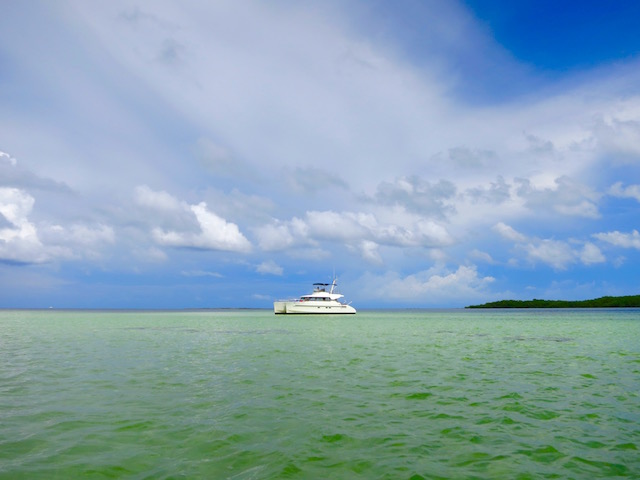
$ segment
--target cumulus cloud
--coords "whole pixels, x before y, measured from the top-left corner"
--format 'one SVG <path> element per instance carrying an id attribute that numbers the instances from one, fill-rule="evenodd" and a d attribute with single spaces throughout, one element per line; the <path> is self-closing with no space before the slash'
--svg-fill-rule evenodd
<path id="1" fill-rule="evenodd" d="M 473 225 L 492 224 L 503 219 L 516 220 L 526 217 L 533 226 L 543 219 L 547 222 L 566 216 L 591 219 L 601 219 L 598 205 L 602 194 L 590 187 L 563 176 L 558 177 L 550 172 L 530 173 L 527 177 L 518 177 L 508 179 L 500 175 L 494 180 L 487 179 L 461 190 L 461 194 L 451 201 L 457 212 L 446 220 L 467 228 Z"/>
<path id="2" fill-rule="evenodd" d="M 0 259 L 6 262 L 25 263 L 42 263 L 64 259 L 101 258 L 101 248 L 106 244 L 113 244 L 115 240 L 115 235 L 112 227 L 105 225 L 98 225 L 72 224 L 68 226 L 45 224 L 37 225 L 29 219 L 31 213 L 35 203 L 35 198 L 25 191 L 14 188 L 0 188 L 0 218 L 4 218 L 4 225 L 0 230 Z"/>
<path id="3" fill-rule="evenodd" d="M 374 197 L 375 201 L 383 205 L 401 205 L 410 211 L 418 213 L 424 216 L 442 218 L 455 212 L 455 208 L 448 202 L 453 199 L 456 193 L 456 187 L 451 181 L 443 180 L 433 184 L 416 175 L 397 179 L 393 182 L 381 182 L 378 186 Z"/>
<path id="4" fill-rule="evenodd" d="M 145 185 L 139 185 L 134 190 L 134 199 L 137 204 L 159 210 L 169 212 L 181 212 L 184 208 L 184 204 L 165 191 L 155 191 Z"/>
<path id="5" fill-rule="evenodd" d="M 594 237 L 602 241 L 618 247 L 640 249 L 640 234 L 637 230 L 627 233 L 617 231 L 594 234 Z"/>
<path id="6" fill-rule="evenodd" d="M 622 198 L 632 198 L 640 202 L 640 185 L 630 185 L 623 187 L 623 182 L 617 182 L 611 186 L 608 193 L 612 196 Z"/>
<path id="7" fill-rule="evenodd" d="M 158 214 L 151 220 L 166 226 L 168 218 L 173 227 L 167 228 L 155 226 L 151 229 L 152 237 L 157 244 L 164 246 L 227 251 L 246 253 L 251 250 L 251 243 L 240 231 L 237 225 L 226 220 L 209 210 L 206 201 L 193 205 L 180 201 L 165 191 L 155 191 L 145 185 L 134 188 L 134 199 L 138 205 L 155 210 Z"/>
<path id="8" fill-rule="evenodd" d="M 495 182 L 489 182 L 488 187 L 481 186 L 470 188 L 465 191 L 465 195 L 469 196 L 475 201 L 482 201 L 494 204 L 500 204 L 510 199 L 511 197 L 511 187 L 502 176 L 498 176 Z"/>
<path id="9" fill-rule="evenodd" d="M 151 244 L 149 259 L 166 260 L 167 247 L 246 253 L 253 247 L 244 230 L 262 251 L 326 258 L 331 255 L 353 258 L 353 269 L 384 265 L 393 271 L 395 259 L 419 252 L 411 271 L 424 272 L 424 261 L 442 263 L 454 256 L 492 264 L 492 269 L 529 262 L 559 269 L 605 262 L 601 243 L 636 249 L 636 233 L 611 232 L 599 211 L 601 171 L 607 171 L 608 203 L 620 198 L 640 199 L 638 182 L 611 167 L 621 163 L 637 163 L 640 151 L 640 102 L 638 65 L 581 72 L 579 77 L 562 71 L 562 82 L 533 77 L 492 39 L 462 3 L 445 1 L 421 2 L 419 19 L 403 18 L 401 34 L 389 22 L 386 7 L 340 2 L 282 4 L 255 1 L 194 4 L 159 1 L 136 7 L 128 1 L 73 3 L 42 9 L 16 6 L 0 17 L 0 40 L 15 63 L 5 80 L 17 96 L 0 107 L 0 127 L 22 158 L 0 152 L 0 186 L 15 190 L 5 194 L 0 225 L 0 257 L 23 263 L 106 254 L 109 248 L 125 259 Z M 424 285 L 456 280 L 472 284 L 468 269 L 415 274 L 414 283 Z M 570 216 L 579 231 L 603 232 L 586 240 L 567 238 L 566 229 L 554 229 L 553 222 Z M 475 240 L 477 231 L 513 242 L 509 261 L 502 260 L 504 241 L 490 246 Z M 31 110 L 31 98 L 66 108 Z M 271 265 L 262 258 L 251 261 L 265 272 Z M 201 252 L 181 252 L 195 264 Z M 505 96 L 497 90 L 516 84 Z M 83 38 L 81 48 L 67 39 Z M 407 37 L 418 42 L 404 50 Z M 629 217 L 617 217 L 617 229 Z M 542 228 L 550 238 L 535 237 Z M 20 30 L 23 41 L 11 41 Z M 484 81 L 471 72 L 484 71 Z M 84 205 L 80 216 L 73 206 Z M 331 188 L 330 195 L 314 195 Z"/>
<path id="10" fill-rule="evenodd" d="M 494 225 L 493 229 L 503 237 L 509 240 L 516 242 L 522 242 L 526 241 L 526 236 L 518 232 L 510 226 L 500 222 L 498 224 Z"/>
<path id="11" fill-rule="evenodd" d="M 271 223 L 256 228 L 256 232 L 260 248 L 266 251 L 272 251 L 285 250 L 297 244 L 304 243 L 308 234 L 308 228 L 306 224 L 302 219 L 294 218 L 287 222 L 275 220 Z"/>
<path id="12" fill-rule="evenodd" d="M 594 130 L 594 136 L 598 144 L 599 149 L 610 154 L 614 154 L 618 161 L 633 163 L 637 163 L 640 155 L 640 122 L 637 118 L 629 119 L 620 118 L 615 116 L 608 118 L 600 118 Z"/>
<path id="13" fill-rule="evenodd" d="M 308 228 L 309 235 L 313 238 L 319 238 L 337 241 L 342 241 L 346 242 L 358 240 L 366 235 L 368 231 L 375 227 L 377 223 L 374 214 L 359 212 L 310 211 L 306 213 L 305 221 Z"/>
<path id="14" fill-rule="evenodd" d="M 490 264 L 494 263 L 494 259 L 487 252 L 481 251 L 477 249 L 473 249 L 469 254 L 470 258 L 486 263 Z"/>
<path id="15" fill-rule="evenodd" d="M 359 252 L 362 258 L 369 263 L 377 265 L 381 265 L 383 261 L 379 251 L 379 245 L 375 242 L 368 240 L 363 240 L 355 250 Z"/>
<path id="16" fill-rule="evenodd" d="M 16 166 L 17 162 L 17 160 L 7 153 L 5 152 L 0 151 L 0 164 L 5 164 L 5 163 L 11 166 Z"/>
<path id="17" fill-rule="evenodd" d="M 524 134 L 528 144 L 528 151 L 529 151 L 537 155 L 546 154 L 553 154 L 556 150 L 553 144 L 550 140 L 546 140 L 531 134 Z"/>
<path id="18" fill-rule="evenodd" d="M 49 245 L 57 245 L 61 248 L 67 248 L 72 252 L 71 256 L 75 257 L 79 254 L 86 257 L 101 258 L 101 249 L 107 245 L 113 245 L 116 241 L 116 236 L 114 230 L 111 226 L 100 224 L 95 225 L 73 224 L 69 226 L 53 225 L 43 226 L 41 229 L 43 242 L 45 242 Z"/>
<path id="19" fill-rule="evenodd" d="M 524 248 L 527 253 L 530 260 L 534 261 L 540 261 L 558 270 L 562 270 L 566 269 L 567 265 L 574 262 L 576 254 L 569 244 L 565 242 L 548 239 L 543 239 L 538 241 L 526 244 Z"/>
<path id="20" fill-rule="evenodd" d="M 16 188 L 0 188 L 0 213 L 9 226 L 0 229 L 0 259 L 7 262 L 28 263 L 39 263 L 47 261 L 49 257 L 45 250 L 43 245 L 38 237 L 37 230 L 34 224 L 28 220 L 28 216 L 34 206 L 34 197 Z"/>
<path id="21" fill-rule="evenodd" d="M 462 298 L 478 298 L 486 294 L 486 290 L 495 279 L 490 276 L 484 276 L 479 275 L 476 267 L 460 265 L 455 271 L 434 268 L 404 276 L 394 273 L 390 273 L 380 277 L 367 275 L 361 279 L 361 283 L 367 287 L 367 291 L 360 294 L 366 297 L 367 293 L 384 291 L 385 300 L 433 303 L 433 299 L 437 298 L 439 303 L 447 302 Z"/>
<path id="22" fill-rule="evenodd" d="M 251 250 L 251 244 L 239 230 L 238 226 L 225 220 L 208 210 L 205 201 L 189 207 L 200 227 L 200 231 L 196 233 L 175 231 L 171 230 L 167 231 L 155 227 L 152 232 L 154 240 L 159 244 L 165 246 L 217 250 L 237 252 L 247 252 Z"/>
<path id="23" fill-rule="evenodd" d="M 443 225 L 416 217 L 407 225 L 380 222 L 375 214 L 360 212 L 308 211 L 303 219 L 295 218 L 288 222 L 276 221 L 256 229 L 260 247 L 264 250 L 282 250 L 295 246 L 304 246 L 315 245 L 322 240 L 342 243 L 350 247 L 359 246 L 368 260 L 372 260 L 378 256 L 374 254 L 374 244 L 379 244 L 398 247 L 413 247 L 434 248 L 452 244 L 454 240 Z"/>
<path id="24" fill-rule="evenodd" d="M 528 260 L 534 263 L 541 262 L 550 266 L 556 270 L 564 270 L 571 264 L 579 262 L 585 265 L 590 265 L 605 262 L 606 259 L 599 248 L 591 242 L 567 241 L 551 239 L 542 239 L 534 237 L 530 238 L 507 225 L 503 223 L 498 223 L 492 228 L 504 238 L 513 241 L 516 246 L 516 250 L 524 251 Z"/>
<path id="25" fill-rule="evenodd" d="M 453 239 L 442 225 L 435 222 L 418 219 L 409 225 L 393 224 L 389 223 L 381 224 L 375 215 L 370 213 L 354 212 L 313 211 L 307 212 L 306 219 L 309 235 L 315 238 L 321 238 L 347 242 L 368 239 L 386 245 L 404 247 L 436 247 L 453 244 Z"/>
<path id="26" fill-rule="evenodd" d="M 593 243 L 587 242 L 580 253 L 580 259 L 584 265 L 589 265 L 597 263 L 602 263 L 606 261 L 606 259 L 599 248 L 595 245 Z"/>
<path id="27" fill-rule="evenodd" d="M 538 209 L 553 210 L 561 214 L 571 216 L 578 216 L 590 218 L 597 218 L 600 216 L 597 205 L 600 196 L 587 186 L 578 183 L 565 176 L 554 179 L 553 186 L 540 188 L 535 186 L 531 180 L 527 179 L 517 179 L 518 187 L 517 194 L 525 200 L 525 204 L 528 208 L 536 210 Z"/>

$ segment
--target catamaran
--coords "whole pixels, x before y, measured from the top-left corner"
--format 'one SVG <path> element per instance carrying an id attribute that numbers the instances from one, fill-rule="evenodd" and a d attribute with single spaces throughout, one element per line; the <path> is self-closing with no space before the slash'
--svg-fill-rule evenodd
<path id="1" fill-rule="evenodd" d="M 356 314 L 356 309 L 349 304 L 346 304 L 339 300 L 345 296 L 334 291 L 337 287 L 336 278 L 331 284 L 323 283 L 313 283 L 313 293 L 301 296 L 299 299 L 291 300 L 280 300 L 274 302 L 274 314 Z M 327 292 L 327 287 L 331 288 Z"/>

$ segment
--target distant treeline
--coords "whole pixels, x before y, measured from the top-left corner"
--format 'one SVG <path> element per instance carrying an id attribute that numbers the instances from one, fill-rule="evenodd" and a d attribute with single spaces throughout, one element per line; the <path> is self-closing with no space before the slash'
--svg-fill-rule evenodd
<path id="1" fill-rule="evenodd" d="M 504 300 L 486 303 L 481 305 L 473 305 L 465 308 L 611 308 L 640 307 L 640 295 L 634 295 L 632 296 L 621 296 L 617 297 L 607 296 L 595 299 L 578 301 L 552 300 L 532 299 L 534 300 Z"/>

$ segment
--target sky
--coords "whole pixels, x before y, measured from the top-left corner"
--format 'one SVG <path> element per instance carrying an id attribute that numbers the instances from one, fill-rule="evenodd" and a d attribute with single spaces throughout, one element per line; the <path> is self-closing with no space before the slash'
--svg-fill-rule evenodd
<path id="1" fill-rule="evenodd" d="M 272 300 L 308 294 L 312 283 L 338 278 L 339 289 L 356 308 L 453 308 L 503 299 L 578 299 L 640 294 L 640 38 L 637 32 L 640 5 L 637 1 L 463 0 L 194 1 L 28 1 L 0 2 L 0 308 L 272 308 Z"/>

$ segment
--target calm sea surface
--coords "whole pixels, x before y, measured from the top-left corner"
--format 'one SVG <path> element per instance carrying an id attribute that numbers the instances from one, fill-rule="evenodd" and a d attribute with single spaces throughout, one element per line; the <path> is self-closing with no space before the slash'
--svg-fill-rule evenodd
<path id="1" fill-rule="evenodd" d="M 121 312 L 76 311 L 0 311 L 0 479 L 103 478 L 316 479 L 549 478 L 640 478 L 640 310 L 623 310 L 375 311 L 345 317 L 275 316 L 269 311 Z"/>

